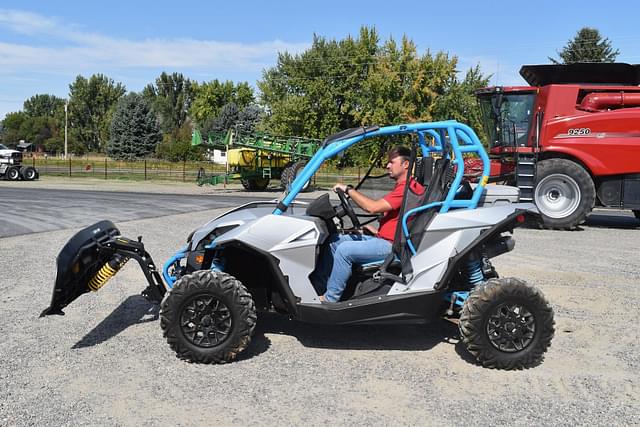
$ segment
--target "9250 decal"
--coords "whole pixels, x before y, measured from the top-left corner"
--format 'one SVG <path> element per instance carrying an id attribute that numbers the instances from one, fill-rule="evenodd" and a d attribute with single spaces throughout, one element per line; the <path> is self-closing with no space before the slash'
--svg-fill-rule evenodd
<path id="1" fill-rule="evenodd" d="M 589 135 L 591 132 L 590 128 L 571 128 L 567 130 L 567 135 L 572 136 Z"/>

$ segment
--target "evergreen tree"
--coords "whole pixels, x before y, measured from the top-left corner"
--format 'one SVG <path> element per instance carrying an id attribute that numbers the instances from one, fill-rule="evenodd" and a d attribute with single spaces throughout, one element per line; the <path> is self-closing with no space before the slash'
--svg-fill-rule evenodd
<path id="1" fill-rule="evenodd" d="M 557 52 L 561 61 L 549 57 L 550 61 L 555 64 L 569 64 L 579 62 L 611 63 L 615 61 L 620 52 L 617 48 L 614 50 L 610 41 L 607 37 L 603 39 L 598 30 L 594 28 L 584 27 L 578 31 L 575 37 L 567 42 L 567 44 L 562 50 Z"/>
<path id="2" fill-rule="evenodd" d="M 256 105 L 250 105 L 246 107 L 246 108 L 239 112 L 236 124 L 243 132 L 253 132 L 261 121 L 263 117 L 263 110 Z"/>
<path id="3" fill-rule="evenodd" d="M 146 101 L 138 93 L 131 93 L 119 99 L 110 127 L 110 137 L 107 146 L 107 153 L 111 158 L 128 160 L 142 158 L 154 152 L 162 137 L 154 114 Z"/>

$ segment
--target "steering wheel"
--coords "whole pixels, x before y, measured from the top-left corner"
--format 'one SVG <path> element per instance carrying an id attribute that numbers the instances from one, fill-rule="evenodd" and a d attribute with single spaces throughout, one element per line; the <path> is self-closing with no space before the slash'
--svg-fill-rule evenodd
<path id="1" fill-rule="evenodd" d="M 344 191 L 340 188 L 336 188 L 336 192 L 340 200 L 342 208 L 351 221 L 354 228 L 360 228 L 361 225 L 357 216 L 355 212 L 350 204 Z"/>

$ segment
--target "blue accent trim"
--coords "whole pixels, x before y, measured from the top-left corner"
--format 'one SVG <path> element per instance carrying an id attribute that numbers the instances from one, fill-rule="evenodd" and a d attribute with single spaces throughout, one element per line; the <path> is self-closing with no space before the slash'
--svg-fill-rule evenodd
<path id="1" fill-rule="evenodd" d="M 405 213 L 402 219 L 402 229 L 405 236 L 409 236 L 408 225 L 408 218 L 409 218 L 419 212 L 435 207 L 439 206 L 444 204 L 444 202 L 434 202 L 429 204 L 417 207 Z M 407 239 L 407 243 L 413 255 L 417 254 L 413 244 L 410 239 Z"/>
<path id="2" fill-rule="evenodd" d="M 176 277 L 169 274 L 169 269 L 177 262 L 179 266 L 179 261 L 186 257 L 188 246 L 182 248 L 164 264 L 163 269 L 163 277 L 168 287 L 171 289 L 176 281 Z"/>
<path id="3" fill-rule="evenodd" d="M 461 307 L 465 304 L 464 303 L 469 296 L 470 292 L 468 291 L 457 291 L 453 292 L 449 292 L 444 295 L 444 299 L 449 302 L 453 301 L 455 305 Z"/>

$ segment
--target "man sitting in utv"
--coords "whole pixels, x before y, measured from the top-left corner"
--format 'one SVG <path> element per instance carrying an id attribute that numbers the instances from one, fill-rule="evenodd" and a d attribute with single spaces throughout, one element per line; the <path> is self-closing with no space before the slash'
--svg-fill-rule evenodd
<path id="1" fill-rule="evenodd" d="M 389 175 L 395 182 L 394 189 L 381 198 L 376 200 L 370 198 L 349 186 L 339 183 L 333 187 L 333 191 L 341 190 L 362 209 L 371 214 L 383 214 L 377 230 L 367 225 L 363 231 L 368 234 L 355 233 L 343 234 L 339 233 L 330 237 L 329 247 L 315 273 L 318 283 L 321 287 L 326 283 L 326 291 L 320 297 L 321 302 L 339 302 L 352 271 L 352 264 L 363 264 L 385 259 L 391 252 L 398 220 L 399 211 L 402 204 L 407 174 L 410 162 L 411 152 L 409 148 L 402 146 L 396 146 L 388 152 L 388 162 L 386 166 Z M 410 183 L 411 190 L 416 194 L 424 193 L 424 187 L 412 179 Z"/>

